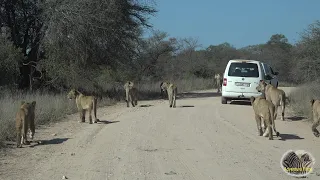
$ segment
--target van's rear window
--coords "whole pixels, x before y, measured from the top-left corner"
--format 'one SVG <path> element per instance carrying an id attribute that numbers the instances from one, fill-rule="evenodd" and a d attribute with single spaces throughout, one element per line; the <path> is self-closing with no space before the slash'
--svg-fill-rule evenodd
<path id="1" fill-rule="evenodd" d="M 245 77 L 259 77 L 259 73 L 257 64 L 255 63 L 248 63 L 234 62 L 232 63 L 231 63 L 229 68 L 228 75 L 228 76 Z"/>

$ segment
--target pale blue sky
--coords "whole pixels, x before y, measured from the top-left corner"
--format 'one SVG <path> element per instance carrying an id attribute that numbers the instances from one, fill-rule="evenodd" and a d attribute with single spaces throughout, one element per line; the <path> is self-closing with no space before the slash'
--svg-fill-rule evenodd
<path id="1" fill-rule="evenodd" d="M 306 29 L 308 25 L 312 23 L 316 20 L 320 20 L 320 0 L 219 0 L 164 0 L 157 0 L 156 5 L 158 12 L 155 17 L 150 17 L 150 22 L 156 29 L 167 32 L 170 37 L 193 37 L 198 38 L 199 42 L 204 48 L 211 44 L 216 45 L 224 42 L 228 42 L 237 48 L 255 44 L 264 43 L 270 38 L 272 34 L 281 33 L 288 37 L 290 44 L 299 40 L 299 33 Z"/>

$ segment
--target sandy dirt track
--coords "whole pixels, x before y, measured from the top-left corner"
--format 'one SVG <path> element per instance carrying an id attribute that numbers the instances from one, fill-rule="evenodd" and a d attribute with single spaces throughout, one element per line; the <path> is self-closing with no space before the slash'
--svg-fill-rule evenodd
<path id="1" fill-rule="evenodd" d="M 279 115 L 276 121 L 277 130 L 282 134 L 271 141 L 264 137 L 257 136 L 257 131 L 252 108 L 248 102 L 235 102 L 225 105 L 221 104 L 220 95 L 216 94 L 216 89 L 183 94 L 177 100 L 177 109 L 170 109 L 167 100 L 142 101 L 138 102 L 139 107 L 127 108 L 124 102 L 113 106 L 98 109 L 98 118 L 103 121 L 96 124 L 78 123 L 78 114 L 71 115 L 64 121 L 36 130 L 35 140 L 43 140 L 42 146 L 35 143 L 28 147 L 17 149 L 13 148 L 0 156 L 0 180 L 28 179 L 33 180 L 57 180 L 65 176 L 69 179 L 76 180 L 132 180 L 139 179 L 144 180 L 167 179 L 178 180 L 182 179 L 193 180 L 233 180 L 240 179 L 251 180 L 296 179 L 285 174 L 280 167 L 280 159 L 285 152 L 290 149 L 296 150 L 301 149 L 311 152 L 316 159 L 314 172 L 306 179 L 320 179 L 320 139 L 313 136 L 310 129 L 310 124 L 300 117 L 292 117 L 288 111 L 285 115 L 286 121 L 281 121 Z M 290 88 L 284 88 L 288 93 Z"/>

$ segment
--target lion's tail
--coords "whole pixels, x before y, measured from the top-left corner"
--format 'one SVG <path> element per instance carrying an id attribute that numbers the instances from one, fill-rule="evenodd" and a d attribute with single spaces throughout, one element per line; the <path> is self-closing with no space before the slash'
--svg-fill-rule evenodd
<path id="1" fill-rule="evenodd" d="M 289 104 L 290 102 L 290 98 L 286 96 L 285 99 L 286 104 Z"/>
<path id="2" fill-rule="evenodd" d="M 285 106 L 286 104 L 286 99 L 287 99 L 284 93 L 278 96 L 281 96 L 279 97 L 280 99 L 280 106 Z"/>

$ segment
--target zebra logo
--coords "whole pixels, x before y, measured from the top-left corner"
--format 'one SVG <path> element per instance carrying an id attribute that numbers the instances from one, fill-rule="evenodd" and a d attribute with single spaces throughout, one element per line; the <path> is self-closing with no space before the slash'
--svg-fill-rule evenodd
<path id="1" fill-rule="evenodd" d="M 296 177 L 304 177 L 308 175 L 313 171 L 313 167 L 315 163 L 315 160 L 311 153 L 307 152 L 303 150 L 298 150 L 296 151 L 290 150 L 285 153 L 284 154 L 281 159 L 280 163 L 282 170 L 288 174 L 288 175 Z"/>

